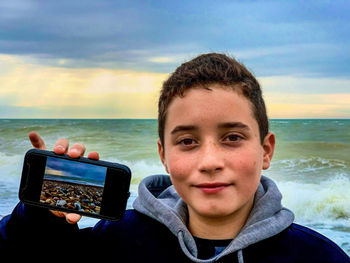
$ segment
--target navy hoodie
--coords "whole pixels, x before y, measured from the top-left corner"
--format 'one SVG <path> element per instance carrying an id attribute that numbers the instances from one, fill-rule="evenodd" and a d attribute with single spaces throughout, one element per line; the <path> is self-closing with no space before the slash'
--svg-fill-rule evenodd
<path id="1" fill-rule="evenodd" d="M 65 254 L 67 245 L 72 250 L 82 252 L 74 255 L 79 259 L 89 259 L 93 254 L 120 262 L 236 262 L 240 263 L 257 262 L 350 262 L 349 257 L 334 243 L 320 234 L 308 228 L 293 223 L 294 217 L 293 213 L 281 205 L 282 196 L 274 182 L 269 178 L 262 176 L 260 184 L 255 195 L 254 205 L 246 224 L 228 246 L 220 253 L 208 259 L 199 259 L 197 246 L 195 240 L 186 227 L 188 218 L 187 206 L 178 195 L 171 183 L 169 176 L 165 175 L 156 175 L 145 178 L 140 184 L 138 195 L 133 205 L 135 209 L 126 211 L 124 218 L 118 222 L 113 222 L 101 220 L 92 228 L 78 229 L 77 225 L 68 225 L 63 218 L 57 218 L 44 209 L 24 205 L 20 203 L 11 214 L 0 221 L 0 247 L 4 252 L 13 250 L 18 251 L 37 251 L 39 255 L 44 252 L 62 250 L 61 254 Z"/>

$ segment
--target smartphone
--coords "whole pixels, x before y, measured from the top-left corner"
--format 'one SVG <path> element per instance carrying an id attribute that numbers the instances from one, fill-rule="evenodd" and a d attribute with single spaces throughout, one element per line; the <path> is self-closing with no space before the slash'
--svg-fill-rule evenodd
<path id="1" fill-rule="evenodd" d="M 120 164 L 97 160 L 92 160 L 84 157 L 72 158 L 65 154 L 60 155 L 50 151 L 32 149 L 25 153 L 19 192 L 19 199 L 24 203 L 61 211 L 82 214 L 80 215 L 115 221 L 122 219 L 126 209 L 127 201 L 130 195 L 129 189 L 131 178 L 131 171 L 127 166 Z"/>

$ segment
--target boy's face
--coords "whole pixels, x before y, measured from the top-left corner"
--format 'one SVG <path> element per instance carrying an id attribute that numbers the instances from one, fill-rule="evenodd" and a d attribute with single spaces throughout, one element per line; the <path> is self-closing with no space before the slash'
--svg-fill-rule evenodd
<path id="1" fill-rule="evenodd" d="M 274 135 L 270 133 L 266 136 L 264 146 L 260 144 L 259 129 L 258 124 L 252 113 L 251 104 L 244 96 L 233 90 L 217 85 L 211 85 L 209 90 L 201 88 L 193 88 L 187 91 L 183 98 L 177 97 L 170 103 L 167 114 L 167 118 L 164 131 L 164 148 L 158 140 L 159 153 L 166 170 L 170 175 L 173 184 L 178 193 L 188 206 L 190 216 L 213 218 L 223 217 L 245 213 L 249 214 L 260 179 L 262 169 L 268 169 L 274 148 Z"/>

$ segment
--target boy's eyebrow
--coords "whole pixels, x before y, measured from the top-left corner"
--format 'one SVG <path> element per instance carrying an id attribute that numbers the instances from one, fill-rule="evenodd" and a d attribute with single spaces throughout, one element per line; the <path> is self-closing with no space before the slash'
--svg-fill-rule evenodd
<path id="1" fill-rule="evenodd" d="M 172 135 L 178 132 L 183 131 L 189 131 L 198 130 L 198 127 L 193 125 L 178 125 L 180 126 L 176 126 L 171 132 Z"/>
<path id="2" fill-rule="evenodd" d="M 226 122 L 224 123 L 220 123 L 218 126 L 218 128 L 238 128 L 246 130 L 250 130 L 249 126 L 241 122 Z"/>
<path id="3" fill-rule="evenodd" d="M 226 128 L 238 128 L 246 130 L 250 130 L 249 126 L 241 122 L 226 122 L 224 123 L 220 123 L 217 127 L 221 129 Z M 200 129 L 197 126 L 193 125 L 179 125 L 175 127 L 171 132 L 172 135 L 178 132 L 185 131 L 192 131 Z"/>

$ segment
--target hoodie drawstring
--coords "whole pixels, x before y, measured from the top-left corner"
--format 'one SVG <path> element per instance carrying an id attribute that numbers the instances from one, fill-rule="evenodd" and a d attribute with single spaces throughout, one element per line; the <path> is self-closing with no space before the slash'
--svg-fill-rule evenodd
<path id="1" fill-rule="evenodd" d="M 242 248 L 241 250 L 238 250 L 237 254 L 238 258 L 238 262 L 240 263 L 244 263 L 243 254 Z"/>
<path id="2" fill-rule="evenodd" d="M 182 231 L 180 230 L 178 233 L 178 238 L 180 246 L 182 250 L 192 261 L 197 262 L 213 262 L 217 260 L 215 257 L 210 259 L 204 260 L 199 259 L 193 256 L 189 251 L 184 241 L 184 236 Z M 237 251 L 238 263 L 244 263 L 243 253 L 242 249 L 241 249 Z"/>

